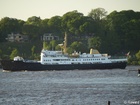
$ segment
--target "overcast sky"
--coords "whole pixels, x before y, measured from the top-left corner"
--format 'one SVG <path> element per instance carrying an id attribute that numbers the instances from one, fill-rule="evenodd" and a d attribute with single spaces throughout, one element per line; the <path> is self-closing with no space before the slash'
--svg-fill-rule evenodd
<path id="1" fill-rule="evenodd" d="M 0 0 L 0 19 L 4 17 L 16 18 L 18 19 L 27 20 L 29 17 L 34 16 L 40 17 L 41 19 L 50 18 L 57 15 L 61 16 L 67 12 L 75 10 L 77 10 L 82 13 L 86 16 L 92 10 L 90 9 L 100 8 L 98 7 L 103 8 L 109 13 L 115 10 L 119 11 L 118 12 L 122 10 L 130 10 L 139 11 L 140 13 L 140 0 Z"/>

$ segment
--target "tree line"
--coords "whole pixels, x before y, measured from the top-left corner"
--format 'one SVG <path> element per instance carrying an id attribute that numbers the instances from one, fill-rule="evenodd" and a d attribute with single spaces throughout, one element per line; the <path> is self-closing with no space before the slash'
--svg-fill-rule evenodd
<path id="1" fill-rule="evenodd" d="M 7 50 L 9 46 L 12 44 L 5 44 L 7 43 L 6 38 L 8 34 L 13 33 L 20 33 L 24 35 L 27 35 L 32 43 L 32 46 L 27 49 L 31 52 L 31 50 L 34 45 L 36 49 L 41 50 L 36 47 L 41 47 L 42 44 L 36 45 L 38 44 L 34 44 L 34 42 L 40 43 L 39 41 L 41 36 L 45 33 L 53 33 L 58 36 L 62 38 L 64 37 L 64 33 L 67 32 L 68 36 L 68 47 L 69 45 L 68 51 L 71 52 L 75 50 L 78 51 L 89 52 L 87 51 L 91 48 L 95 48 L 99 50 L 101 52 L 106 52 L 113 55 L 118 54 L 124 54 L 130 51 L 133 55 L 137 53 L 140 49 L 139 43 L 140 39 L 140 12 L 136 12 L 132 10 L 124 10 L 119 12 L 115 11 L 114 11 L 109 14 L 108 15 L 106 10 L 102 8 L 95 8 L 97 9 L 93 9 L 87 14 L 89 15 L 85 16 L 81 13 L 76 10 L 65 13 L 63 16 L 54 16 L 49 19 L 48 18 L 44 19 L 42 19 L 39 17 L 33 16 L 28 18 L 27 21 L 17 19 L 13 18 L 5 17 L 0 20 L 0 41 L 1 45 L 5 45 L 6 47 L 0 46 L 0 53 L 4 54 L 2 50 Z M 48 42 L 48 49 L 52 49 L 50 48 L 52 42 Z M 9 55 L 12 53 L 10 52 L 6 54 Z M 14 50 L 12 47 L 11 50 L 8 51 L 10 51 Z M 30 53 L 30 56 L 34 54 Z M 20 48 L 21 47 L 17 47 L 17 49 Z M 58 42 L 55 43 L 59 43 L 59 40 Z M 23 46 L 25 45 L 20 44 Z"/>

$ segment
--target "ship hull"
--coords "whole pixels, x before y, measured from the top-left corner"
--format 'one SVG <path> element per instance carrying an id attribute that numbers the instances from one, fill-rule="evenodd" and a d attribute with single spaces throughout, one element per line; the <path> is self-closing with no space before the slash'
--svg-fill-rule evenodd
<path id="1" fill-rule="evenodd" d="M 115 69 L 119 68 L 121 69 L 125 69 L 125 68 L 127 64 L 126 62 L 122 62 L 108 63 L 102 63 L 86 64 L 48 64 L 44 65 L 38 62 L 26 62 L 20 61 L 6 60 L 2 60 L 1 62 L 3 70 L 14 71 L 21 71 L 25 70 L 30 71 L 40 71 L 44 70 L 42 71 L 49 70 L 74 70 L 76 69 L 81 70 L 85 70 L 92 69 L 90 70 L 99 69 Z"/>

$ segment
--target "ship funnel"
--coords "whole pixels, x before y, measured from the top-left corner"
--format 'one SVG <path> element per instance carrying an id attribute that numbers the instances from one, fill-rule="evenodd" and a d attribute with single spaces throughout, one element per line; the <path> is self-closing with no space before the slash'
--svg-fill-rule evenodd
<path id="1" fill-rule="evenodd" d="M 99 54 L 99 51 L 95 49 L 90 48 L 92 49 L 90 49 L 90 54 Z"/>
<path id="2" fill-rule="evenodd" d="M 90 49 L 90 54 L 93 54 L 93 49 Z"/>

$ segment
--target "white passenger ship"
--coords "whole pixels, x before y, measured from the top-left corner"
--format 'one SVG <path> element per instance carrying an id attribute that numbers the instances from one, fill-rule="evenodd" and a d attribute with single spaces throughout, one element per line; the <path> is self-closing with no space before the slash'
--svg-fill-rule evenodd
<path id="1" fill-rule="evenodd" d="M 63 54 L 63 52 L 61 51 L 51 51 L 45 50 L 43 49 L 41 53 L 41 59 L 40 63 L 44 65 L 44 64 L 48 64 L 46 65 L 51 64 L 92 64 L 107 63 L 111 63 L 126 62 L 127 60 L 126 58 L 122 59 L 111 59 L 111 56 L 108 56 L 108 54 L 100 54 L 97 50 L 93 49 L 90 49 L 90 53 L 89 54 L 83 53 L 84 54 L 78 53 L 76 52 L 69 56 L 67 54 Z"/>

